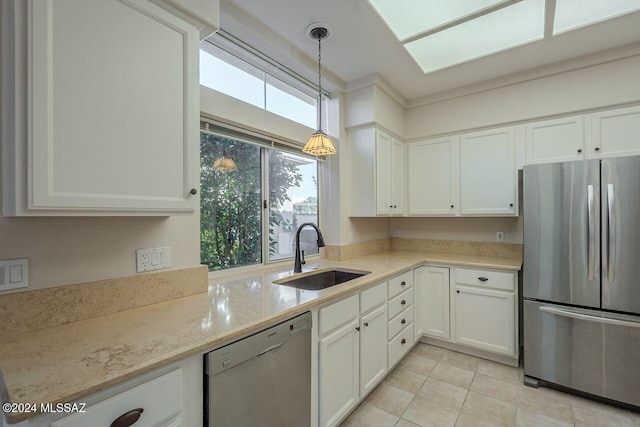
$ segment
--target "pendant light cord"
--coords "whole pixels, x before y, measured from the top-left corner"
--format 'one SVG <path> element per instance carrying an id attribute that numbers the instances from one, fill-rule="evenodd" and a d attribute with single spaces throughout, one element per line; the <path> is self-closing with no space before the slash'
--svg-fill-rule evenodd
<path id="1" fill-rule="evenodd" d="M 322 108 L 321 99 L 321 42 L 322 38 L 321 34 L 318 34 L 318 130 L 322 130 L 322 126 L 321 119 L 322 115 L 321 112 Z"/>

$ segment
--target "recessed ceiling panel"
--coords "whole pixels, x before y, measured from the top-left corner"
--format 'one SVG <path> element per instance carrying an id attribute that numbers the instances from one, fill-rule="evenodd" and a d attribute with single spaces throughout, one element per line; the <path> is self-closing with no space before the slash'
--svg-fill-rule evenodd
<path id="1" fill-rule="evenodd" d="M 406 44 L 405 47 L 424 72 L 428 73 L 538 40 L 544 38 L 544 0 L 525 0 L 518 3 Z"/>
<path id="2" fill-rule="evenodd" d="M 369 2 L 386 23 L 400 41 L 442 26 L 448 23 L 496 6 L 510 2 L 506 0 L 404 0 L 400 1 L 386 0 L 369 0 Z"/>
<path id="3" fill-rule="evenodd" d="M 625 14 L 640 10 L 640 0 L 600 0 L 596 1 L 574 0 L 556 0 L 556 6 L 554 28 L 554 34 L 561 33 L 581 27 L 609 19 Z"/>

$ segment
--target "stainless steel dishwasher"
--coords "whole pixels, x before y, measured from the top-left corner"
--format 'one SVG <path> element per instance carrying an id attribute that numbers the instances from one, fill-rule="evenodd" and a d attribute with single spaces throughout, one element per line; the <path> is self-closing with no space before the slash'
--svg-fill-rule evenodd
<path id="1" fill-rule="evenodd" d="M 205 426 L 225 427 L 229 426 L 238 427 L 296 427 L 309 426 L 311 421 L 311 329 L 312 319 L 310 311 L 273 326 L 216 350 L 205 355 Z"/>

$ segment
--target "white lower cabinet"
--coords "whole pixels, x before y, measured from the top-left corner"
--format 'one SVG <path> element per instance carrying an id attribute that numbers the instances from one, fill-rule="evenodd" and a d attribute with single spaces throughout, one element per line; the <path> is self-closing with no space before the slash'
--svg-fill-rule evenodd
<path id="1" fill-rule="evenodd" d="M 385 351 L 387 344 L 387 308 L 385 303 L 373 311 L 361 318 L 360 327 L 360 395 L 363 396 L 369 392 L 380 382 L 387 372 L 387 352 Z"/>
<path id="2" fill-rule="evenodd" d="M 354 318 L 334 332 L 319 340 L 319 414 L 321 426 L 334 426 L 358 403 L 359 397 L 359 337 L 357 329 L 359 325 L 358 319 Z"/>
<path id="3" fill-rule="evenodd" d="M 496 360 L 516 363 L 518 359 L 517 312 L 517 276 L 515 272 L 464 268 L 454 268 L 425 266 L 415 269 L 415 340 L 425 337 L 430 342 L 439 342 L 458 351 L 469 349 L 481 350 L 486 358 L 496 354 Z"/>
<path id="4" fill-rule="evenodd" d="M 373 286 L 355 295 L 320 309 L 319 372 L 319 426 L 335 426 L 358 404 L 359 400 L 372 390 L 387 374 L 387 281 Z"/>
<path id="5" fill-rule="evenodd" d="M 450 281 L 449 268 L 427 266 L 415 269 L 415 305 L 416 314 L 415 319 L 416 339 L 419 339 L 422 334 L 433 337 L 448 340 L 450 337 L 450 312 L 449 307 Z"/>
<path id="6" fill-rule="evenodd" d="M 482 289 L 456 285 L 456 341 L 460 344 L 508 356 L 515 356 L 515 327 L 514 318 L 515 302 L 513 292 L 509 292 L 487 289 Z"/>
<path id="7" fill-rule="evenodd" d="M 132 425 L 143 427 L 194 427 L 202 425 L 203 400 L 202 396 L 203 384 L 203 364 L 201 355 L 196 355 L 98 392 L 72 403 L 84 412 L 76 412 L 65 416 L 64 413 L 43 413 L 31 419 L 15 424 L 16 427 L 71 427 Z"/>
<path id="8" fill-rule="evenodd" d="M 388 309 L 388 367 L 390 369 L 399 362 L 402 358 L 413 346 L 415 342 L 414 329 L 414 272 L 410 271 L 393 278 L 389 280 L 388 291 L 389 296 Z"/>

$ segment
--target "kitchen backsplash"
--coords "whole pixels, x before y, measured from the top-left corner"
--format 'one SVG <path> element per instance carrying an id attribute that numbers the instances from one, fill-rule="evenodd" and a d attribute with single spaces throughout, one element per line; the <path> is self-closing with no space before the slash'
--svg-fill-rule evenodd
<path id="1" fill-rule="evenodd" d="M 5 336 L 41 329 L 78 321 L 205 292 L 208 288 L 208 273 L 206 265 L 188 268 L 168 270 L 134 275 L 117 278 L 4 295 L 0 296 L 0 335 Z"/>

